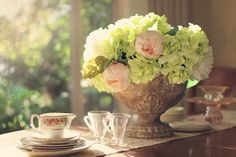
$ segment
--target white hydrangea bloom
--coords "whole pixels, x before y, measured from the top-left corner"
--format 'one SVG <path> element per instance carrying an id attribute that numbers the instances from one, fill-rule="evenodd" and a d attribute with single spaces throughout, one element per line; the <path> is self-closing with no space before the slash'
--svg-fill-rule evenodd
<path id="1" fill-rule="evenodd" d="M 91 60 L 92 59 L 97 57 L 98 56 L 103 56 L 107 58 L 111 58 L 112 53 L 106 49 L 110 48 L 109 47 L 109 42 L 110 38 L 108 30 L 106 29 L 99 28 L 99 29 L 94 31 L 90 33 L 86 40 L 85 49 L 83 56 L 84 54 L 84 60 L 87 61 Z"/>
<path id="2" fill-rule="evenodd" d="M 201 31 L 201 27 L 200 26 L 195 24 L 189 23 L 189 27 L 188 28 L 194 32 Z"/>
<path id="3" fill-rule="evenodd" d="M 194 67 L 193 72 L 191 78 L 192 79 L 198 80 L 199 81 L 205 79 L 207 79 L 208 78 L 210 73 L 213 66 L 213 60 L 214 60 L 213 56 L 213 52 L 212 47 L 209 47 L 209 52 L 207 54 L 206 58 L 199 64 Z"/>

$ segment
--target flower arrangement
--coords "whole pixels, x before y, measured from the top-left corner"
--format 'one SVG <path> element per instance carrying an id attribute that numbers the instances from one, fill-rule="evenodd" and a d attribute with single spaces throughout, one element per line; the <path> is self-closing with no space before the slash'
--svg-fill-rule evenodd
<path id="1" fill-rule="evenodd" d="M 90 33 L 86 40 L 84 55 L 84 60 L 82 72 L 84 78 L 90 79 L 92 85 L 100 91 L 111 92 L 120 92 L 128 88 L 132 84 L 145 84 L 154 79 L 157 75 L 161 74 L 167 77 L 170 84 L 178 84 L 183 83 L 189 80 L 197 80 L 199 81 L 207 78 L 211 70 L 213 62 L 213 57 L 212 50 L 209 44 L 208 38 L 198 25 L 189 24 L 188 28 L 183 26 L 173 27 L 167 23 L 167 19 L 164 15 L 160 16 L 153 13 L 150 13 L 145 16 L 136 15 L 126 19 L 118 20 L 115 24 L 111 24 L 105 29 L 100 28 Z"/>

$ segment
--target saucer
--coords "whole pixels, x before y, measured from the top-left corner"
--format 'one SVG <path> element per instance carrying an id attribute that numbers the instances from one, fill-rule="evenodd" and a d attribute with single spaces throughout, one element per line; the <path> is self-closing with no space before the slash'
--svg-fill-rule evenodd
<path id="1" fill-rule="evenodd" d="M 55 142 L 53 143 L 62 142 L 67 142 L 72 140 L 79 139 L 80 137 L 80 136 L 79 132 L 73 131 L 65 131 L 64 135 L 62 136 L 64 137 L 54 138 L 50 138 L 46 137 L 41 134 L 39 133 L 41 132 L 35 132 L 31 134 L 31 137 L 33 141 L 40 142 Z"/>
<path id="2" fill-rule="evenodd" d="M 172 123 L 170 123 L 170 126 L 176 131 L 189 132 L 193 132 L 206 131 L 211 129 L 211 127 L 209 123 L 203 122 L 190 121 L 184 120 L 185 121 L 180 121 Z"/>
<path id="3" fill-rule="evenodd" d="M 51 143 L 39 142 L 33 141 L 31 137 L 23 137 L 25 138 L 21 138 L 20 141 L 23 145 L 33 147 L 37 147 L 41 148 L 48 147 L 46 148 L 55 147 L 53 148 L 58 147 L 64 147 L 62 148 L 68 147 L 77 146 L 81 145 L 85 143 L 85 140 L 81 139 L 76 139 L 72 141 L 59 143 Z"/>
<path id="4" fill-rule="evenodd" d="M 179 114 L 184 114 L 185 111 L 183 110 L 185 110 L 184 107 L 179 106 L 175 106 L 173 107 L 172 107 L 167 110 L 166 110 L 164 114 L 168 115 Z"/>
<path id="5" fill-rule="evenodd" d="M 184 119 L 185 117 L 185 109 L 183 107 L 177 106 L 176 107 L 172 107 L 169 109 L 164 113 L 160 116 L 160 120 L 165 123 L 169 123 L 177 121 L 180 121 Z"/>
<path id="6" fill-rule="evenodd" d="M 23 145 L 19 145 L 18 148 L 23 151 L 27 153 L 30 156 L 53 156 L 66 155 L 79 152 L 84 151 L 93 145 L 93 142 L 85 141 L 84 145 L 82 146 L 77 146 L 73 148 L 68 149 L 64 149 L 56 150 L 58 149 L 48 150 L 33 149 L 30 147 L 28 147 Z"/>

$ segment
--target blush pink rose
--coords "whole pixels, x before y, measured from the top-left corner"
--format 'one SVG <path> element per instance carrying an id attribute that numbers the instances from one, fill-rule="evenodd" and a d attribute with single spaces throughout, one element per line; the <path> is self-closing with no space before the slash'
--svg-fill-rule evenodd
<path id="1" fill-rule="evenodd" d="M 123 90 L 127 89 L 130 83 L 128 78 L 129 74 L 129 70 L 128 66 L 121 63 L 115 62 L 114 62 L 107 67 L 103 73 L 103 75 L 105 82 L 107 86 L 108 87 L 114 92 L 119 92 Z"/>
<path id="2" fill-rule="evenodd" d="M 162 52 L 163 50 L 163 38 L 159 32 L 153 30 L 149 30 L 147 31 L 142 33 L 137 36 L 135 43 L 135 47 L 136 51 L 142 55 L 143 56 L 147 58 L 158 58 Z"/>

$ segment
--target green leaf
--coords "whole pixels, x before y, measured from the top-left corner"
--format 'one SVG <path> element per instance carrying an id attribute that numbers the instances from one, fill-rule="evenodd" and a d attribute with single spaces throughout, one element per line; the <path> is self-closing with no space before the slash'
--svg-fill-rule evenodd
<path id="1" fill-rule="evenodd" d="M 99 74 L 102 73 L 109 64 L 112 61 L 110 61 L 106 58 L 103 56 L 100 56 L 96 57 L 97 58 L 91 60 L 85 64 L 84 65 L 82 72 L 84 78 L 90 78 L 90 79 L 95 77 Z"/>
<path id="2" fill-rule="evenodd" d="M 119 63 L 122 63 L 126 65 L 128 64 L 128 60 L 126 56 L 126 53 L 122 52 L 122 56 L 121 54 L 117 60 Z"/>
<path id="3" fill-rule="evenodd" d="M 187 87 L 188 88 L 190 88 L 198 84 L 200 82 L 197 80 L 188 80 Z"/>
<path id="4" fill-rule="evenodd" d="M 173 36 L 177 33 L 178 29 L 178 27 L 176 27 L 172 29 L 165 34 L 168 34 L 170 35 Z"/>

